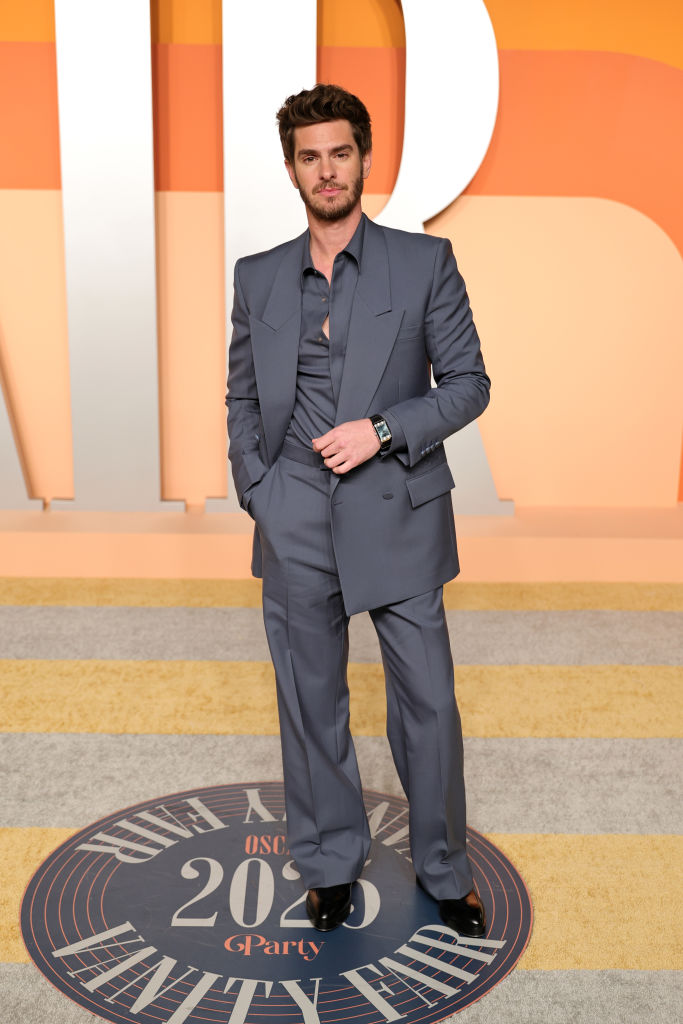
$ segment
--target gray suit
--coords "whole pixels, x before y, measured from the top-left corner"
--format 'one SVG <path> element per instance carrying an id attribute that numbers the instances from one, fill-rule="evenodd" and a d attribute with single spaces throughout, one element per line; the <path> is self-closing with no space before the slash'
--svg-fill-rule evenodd
<path id="1" fill-rule="evenodd" d="M 307 887 L 347 882 L 358 876 L 370 844 L 348 721 L 346 671 L 348 615 L 369 609 L 378 632 L 387 680 L 388 733 L 399 775 L 411 805 L 411 851 L 418 876 L 435 898 L 458 898 L 472 887 L 466 853 L 460 722 L 453 697 L 452 667 L 440 586 L 458 574 L 458 563 L 450 491 L 454 484 L 441 442 L 480 414 L 487 405 L 489 385 L 464 285 L 447 240 L 382 228 L 367 220 L 362 262 L 352 306 L 337 407 L 337 424 L 385 411 L 400 424 L 404 437 L 398 450 L 372 459 L 343 476 L 321 471 L 314 452 L 297 462 L 283 445 L 294 407 L 301 318 L 301 263 L 308 235 L 237 262 L 228 389 L 230 457 L 238 498 L 256 520 L 252 572 L 264 578 L 264 617 L 277 677 L 290 845 Z M 431 389 L 430 365 L 438 386 Z"/>

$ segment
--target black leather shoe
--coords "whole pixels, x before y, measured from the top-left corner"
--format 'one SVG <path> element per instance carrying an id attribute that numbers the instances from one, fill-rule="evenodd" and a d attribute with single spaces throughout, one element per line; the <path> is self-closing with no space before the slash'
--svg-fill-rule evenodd
<path id="1" fill-rule="evenodd" d="M 467 896 L 459 899 L 444 899 L 438 901 L 440 916 L 445 924 L 462 935 L 470 937 L 479 937 L 484 935 L 486 927 L 485 909 L 476 891 L 472 890 Z"/>
<path id="2" fill-rule="evenodd" d="M 325 932 L 330 931 L 342 924 L 349 915 L 351 907 L 351 882 L 339 885 L 314 888 L 308 891 L 305 904 L 308 917 L 314 928 Z"/>

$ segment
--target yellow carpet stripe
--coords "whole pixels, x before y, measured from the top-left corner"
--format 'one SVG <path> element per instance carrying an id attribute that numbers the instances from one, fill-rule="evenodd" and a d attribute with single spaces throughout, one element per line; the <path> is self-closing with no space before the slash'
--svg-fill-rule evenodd
<path id="1" fill-rule="evenodd" d="M 7 578 L 0 578 L 0 604 L 13 605 L 194 607 L 259 607 L 261 603 L 261 585 L 259 580 L 201 580 Z M 445 604 L 448 609 L 479 610 L 578 610 L 601 609 L 624 610 L 683 610 L 683 584 L 633 583 L 469 583 L 456 581 L 445 586 Z"/>
<path id="2" fill-rule="evenodd" d="M 519 966 L 526 969 L 557 970 L 592 970 L 617 969 L 659 970 L 679 969 L 683 960 L 683 890 L 680 865 L 683 861 L 683 836 L 661 835 L 492 834 L 488 837 L 511 859 L 529 887 L 535 915 L 532 940 Z"/>
<path id="3" fill-rule="evenodd" d="M 0 828 L 0 962 L 27 962 L 29 958 L 21 938 L 20 925 L 20 908 L 25 890 L 34 872 L 50 853 L 77 830 L 71 828 Z"/>
<path id="4" fill-rule="evenodd" d="M 42 732 L 165 734 L 278 734 L 273 671 L 269 662 L 90 660 L 9 660 L 0 661 L 0 732 Z M 488 666 L 456 666 L 456 690 L 467 737 L 671 737 L 683 734 L 680 694 L 681 670 L 675 666 L 570 666 L 540 665 Z M 358 735 L 380 736 L 385 730 L 385 699 L 382 667 L 376 663 L 349 665 L 353 731 Z"/>
<path id="5" fill-rule="evenodd" d="M 523 969 L 560 970 L 593 970 L 616 969 L 659 970 L 679 968 L 683 954 L 683 888 L 675 871 L 683 856 L 683 837 L 664 835 L 598 835 L 496 834 L 489 837 L 515 864 L 530 890 L 535 916 L 532 940 L 518 967 Z M 28 958 L 19 933 L 19 905 L 31 875 L 51 851 L 73 833 L 72 829 L 0 829 L 0 866 L 2 929 L 0 936 L 0 959 L 5 962 L 26 962 Z"/>

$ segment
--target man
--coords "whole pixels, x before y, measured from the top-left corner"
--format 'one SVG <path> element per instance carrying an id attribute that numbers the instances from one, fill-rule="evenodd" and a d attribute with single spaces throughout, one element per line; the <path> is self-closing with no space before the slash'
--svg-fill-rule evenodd
<path id="1" fill-rule="evenodd" d="M 418 883 L 437 900 L 443 921 L 464 935 L 483 935 L 486 923 L 466 853 L 462 739 L 441 586 L 459 573 L 450 490 L 454 485 L 441 442 L 480 414 L 487 405 L 489 386 L 464 284 L 447 240 L 381 228 L 361 214 L 360 196 L 371 166 L 371 122 L 362 101 L 334 85 L 319 85 L 289 98 L 277 114 L 286 170 L 305 205 L 309 229 L 295 240 L 237 262 L 228 381 L 229 454 L 239 501 L 256 522 L 252 571 L 263 578 L 264 621 L 277 681 L 289 846 L 307 889 L 308 919 L 319 930 L 335 928 L 349 915 L 352 884 L 361 872 L 371 844 L 349 721 L 346 673 L 348 615 L 368 609 L 379 637 L 387 687 L 387 732 L 398 773 L 408 800 L 412 858 Z M 430 366 L 438 386 L 431 388 Z"/>

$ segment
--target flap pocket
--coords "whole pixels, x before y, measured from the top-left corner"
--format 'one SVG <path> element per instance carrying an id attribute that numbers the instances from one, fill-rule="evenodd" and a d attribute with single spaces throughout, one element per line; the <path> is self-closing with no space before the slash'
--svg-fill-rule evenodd
<path id="1" fill-rule="evenodd" d="M 406 484 L 409 492 L 411 503 L 414 508 L 433 498 L 450 491 L 455 485 L 450 469 L 447 462 L 444 462 L 427 472 L 407 479 Z"/>

